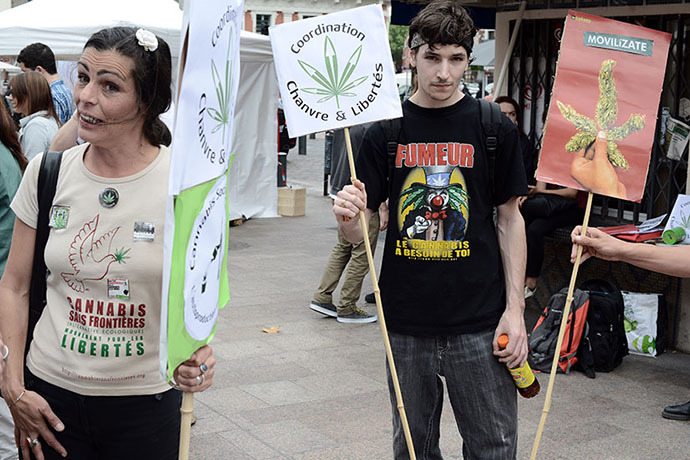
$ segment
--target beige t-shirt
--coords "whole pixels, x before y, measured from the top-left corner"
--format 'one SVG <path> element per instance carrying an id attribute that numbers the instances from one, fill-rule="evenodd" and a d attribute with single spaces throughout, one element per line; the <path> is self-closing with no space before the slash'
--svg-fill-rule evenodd
<path id="1" fill-rule="evenodd" d="M 96 176 L 85 168 L 83 158 L 89 144 L 83 144 L 64 152 L 50 218 L 50 236 L 44 253 L 49 274 L 47 280 L 47 305 L 36 327 L 27 362 L 32 373 L 50 383 L 82 395 L 129 395 L 152 394 L 169 389 L 158 373 L 164 222 L 170 155 L 168 147 L 161 146 L 159 155 L 147 168 L 132 176 L 114 179 Z M 38 215 L 37 182 L 42 153 L 30 163 L 11 207 L 19 219 L 35 229 Z"/>

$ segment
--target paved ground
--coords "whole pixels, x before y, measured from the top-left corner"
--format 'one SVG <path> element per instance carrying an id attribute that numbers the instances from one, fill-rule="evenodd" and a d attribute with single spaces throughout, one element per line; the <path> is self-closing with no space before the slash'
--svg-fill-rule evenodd
<path id="1" fill-rule="evenodd" d="M 312 312 L 307 306 L 336 238 L 335 222 L 330 211 L 330 200 L 322 196 L 323 138 L 309 141 L 308 155 L 299 156 L 295 147 L 289 155 L 288 184 L 307 187 L 306 217 L 254 219 L 230 230 L 230 278 L 232 299 L 220 316 L 218 333 L 213 343 L 218 361 L 214 387 L 196 398 L 197 424 L 192 428 L 191 459 L 202 460 L 292 459 L 297 460 L 375 460 L 392 458 L 390 408 L 384 368 L 385 356 L 378 323 L 363 325 L 345 325 Z M 666 404 L 684 402 L 690 398 L 690 355 L 667 353 L 655 359 L 629 355 L 617 370 L 591 380 L 579 373 L 557 376 L 551 408 L 537 458 L 547 459 L 690 459 L 690 423 L 664 420 L 659 413 Z M 544 388 L 534 400 L 520 400 L 519 459 L 529 458 L 546 392 Z M 443 416 L 441 448 L 446 459 L 461 459 L 461 440 L 447 404 Z M 279 326 L 278 334 L 265 334 L 261 329 Z M 532 323 L 537 311 L 528 310 L 529 319 Z M 371 292 L 369 279 L 365 280 L 366 292 Z M 548 375 L 539 378 L 546 387 Z M 372 312 L 375 307 L 361 304 Z"/>

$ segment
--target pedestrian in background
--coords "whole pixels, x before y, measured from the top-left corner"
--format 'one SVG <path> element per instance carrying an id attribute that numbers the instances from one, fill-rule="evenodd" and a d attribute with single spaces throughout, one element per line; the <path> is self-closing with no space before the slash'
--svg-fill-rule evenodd
<path id="1" fill-rule="evenodd" d="M 75 110 L 74 102 L 72 94 L 58 74 L 55 58 L 53 52 L 46 44 L 36 42 L 29 45 L 22 49 L 17 58 L 17 62 L 20 68 L 24 71 L 37 71 L 44 77 L 49 84 L 54 105 L 55 111 L 61 124 L 65 124 L 70 118 Z"/>
<path id="2" fill-rule="evenodd" d="M 59 127 L 59 121 L 53 105 L 49 86 L 46 80 L 37 72 L 32 71 L 19 74 L 13 77 L 10 83 L 11 92 L 9 99 L 15 112 L 23 115 L 20 121 L 19 139 L 24 155 L 31 161 L 37 154 L 48 150 L 51 142 Z"/>
<path id="3" fill-rule="evenodd" d="M 360 297 L 363 280 L 369 270 L 365 246 L 363 241 L 352 243 L 346 240 L 340 230 L 338 230 L 338 241 L 330 255 L 318 288 L 310 303 L 310 308 L 319 313 L 332 317 L 336 317 L 338 322 L 349 323 L 368 323 L 377 321 L 378 315 L 367 313 L 356 305 Z M 334 132 L 332 153 L 331 196 L 333 197 L 346 185 L 350 183 L 350 169 L 346 146 L 344 129 L 339 129 Z M 376 247 L 379 232 L 387 229 L 388 219 L 388 209 L 385 201 L 372 216 L 368 237 L 373 255 Z M 356 158 L 364 134 L 371 123 L 354 126 L 349 130 L 353 152 Z M 347 272 L 341 288 L 338 304 L 334 306 L 332 294 L 337 287 L 346 268 Z"/>
<path id="4" fill-rule="evenodd" d="M 5 104 L 0 102 L 0 278 L 3 273 L 9 252 L 15 216 L 10 207 L 10 203 L 14 197 L 21 180 L 22 174 L 28 163 L 21 150 L 14 124 Z M 14 460 L 18 458 L 17 449 L 14 440 L 14 426 L 8 406 L 3 399 L 0 403 L 0 458 L 4 460 Z M 0 334 L 0 355 L 5 356 L 5 347 Z M 2 388 L 2 362 L 0 362 L 0 388 Z"/>

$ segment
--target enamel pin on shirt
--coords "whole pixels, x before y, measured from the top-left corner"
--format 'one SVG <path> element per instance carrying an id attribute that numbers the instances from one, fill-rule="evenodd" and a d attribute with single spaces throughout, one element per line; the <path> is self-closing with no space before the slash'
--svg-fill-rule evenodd
<path id="1" fill-rule="evenodd" d="M 119 199 L 119 194 L 117 190 L 111 187 L 107 187 L 100 192 L 99 197 L 99 201 L 102 206 L 106 208 L 112 208 L 118 203 Z"/>
<path id="2" fill-rule="evenodd" d="M 124 278 L 107 279 L 108 295 L 109 298 L 114 298 L 126 300 L 130 298 L 129 284 L 129 280 Z"/>
<path id="3" fill-rule="evenodd" d="M 49 227 L 56 229 L 63 229 L 67 226 L 69 218 L 70 207 L 68 206 L 52 205 L 49 222 Z"/>
<path id="4" fill-rule="evenodd" d="M 155 224 L 150 222 L 137 221 L 134 223 L 133 238 L 134 241 L 147 241 L 149 242 L 154 240 L 155 232 Z"/>

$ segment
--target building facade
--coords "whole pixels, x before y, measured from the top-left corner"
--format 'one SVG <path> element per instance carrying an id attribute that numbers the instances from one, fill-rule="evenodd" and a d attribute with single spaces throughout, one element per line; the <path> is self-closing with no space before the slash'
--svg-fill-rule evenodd
<path id="1" fill-rule="evenodd" d="M 379 1 L 375 0 L 247 0 L 245 3 L 244 30 L 267 35 L 270 26 L 298 20 L 372 4 L 382 4 L 386 24 L 390 24 L 390 0 Z"/>

